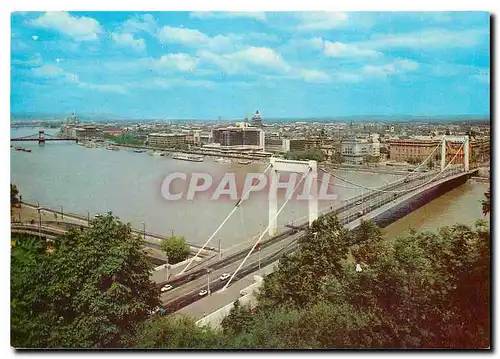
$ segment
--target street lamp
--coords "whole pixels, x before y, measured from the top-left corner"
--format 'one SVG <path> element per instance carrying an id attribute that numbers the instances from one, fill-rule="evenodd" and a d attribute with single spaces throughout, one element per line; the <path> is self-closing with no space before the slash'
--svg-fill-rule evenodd
<path id="1" fill-rule="evenodd" d="M 37 208 L 39 219 L 39 237 L 41 240 L 41 211 L 42 207 L 38 206 Z"/>
<path id="2" fill-rule="evenodd" d="M 221 239 L 219 236 L 218 241 L 218 245 L 219 255 L 219 259 L 220 261 L 222 257 L 221 244 Z"/>
<path id="3" fill-rule="evenodd" d="M 171 237 L 174 237 L 174 231 L 175 230 L 171 229 Z"/>
<path id="4" fill-rule="evenodd" d="M 145 222 L 141 222 L 143 226 L 143 238 L 145 241 L 146 237 L 146 231 Z"/>
<path id="5" fill-rule="evenodd" d="M 261 247 L 260 246 L 260 242 L 258 245 L 258 272 L 260 275 L 261 265 L 261 260 L 260 251 Z"/>
<path id="6" fill-rule="evenodd" d="M 63 211 L 63 206 L 60 206 L 61 212 L 60 210 L 61 214 L 61 219 L 63 219 L 64 212 Z"/>
<path id="7" fill-rule="evenodd" d="M 210 290 L 210 270 L 211 272 L 210 268 L 207 268 L 207 291 L 209 296 L 211 295 Z"/>
<path id="8" fill-rule="evenodd" d="M 166 275 L 168 281 L 169 278 L 169 262 L 168 253 L 166 256 Z"/>
<path id="9" fill-rule="evenodd" d="M 87 213 L 87 218 L 88 226 L 91 224 L 89 223 L 90 221 L 90 214 L 88 210 Z"/>

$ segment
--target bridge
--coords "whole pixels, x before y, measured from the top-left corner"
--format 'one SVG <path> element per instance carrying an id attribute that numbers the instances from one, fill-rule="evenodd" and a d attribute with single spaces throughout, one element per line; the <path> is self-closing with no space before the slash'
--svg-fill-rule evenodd
<path id="1" fill-rule="evenodd" d="M 37 134 L 29 135 L 17 138 L 11 138 L 10 141 L 13 142 L 38 142 L 39 144 L 43 144 L 48 141 L 74 141 L 78 144 L 78 138 L 74 137 L 59 137 L 48 134 L 45 134 L 45 131 L 41 130 Z"/>
<path id="2" fill-rule="evenodd" d="M 280 233 L 272 235 L 267 239 L 263 239 L 266 232 L 275 225 L 276 219 L 288 201 L 287 198 L 277 211 L 271 202 L 269 223 L 266 229 L 259 235 L 242 244 L 239 249 L 225 254 L 223 258 L 219 254 L 205 261 L 196 263 L 189 269 L 195 257 L 174 277 L 157 283 L 159 288 L 166 284 L 172 285 L 174 289 L 162 294 L 163 308 L 169 312 L 178 310 L 200 299 L 199 290 L 208 289 L 215 295 L 224 292 L 232 282 L 255 271 L 262 266 L 277 262 L 282 255 L 295 251 L 300 244 L 300 239 L 307 231 L 311 223 L 311 212 L 316 218 L 320 214 L 335 213 L 346 228 L 355 229 L 362 219 L 371 219 L 382 227 L 416 209 L 438 196 L 458 186 L 477 173 L 478 169 L 470 169 L 468 154 L 468 136 L 458 137 L 443 136 L 442 140 L 423 162 L 402 178 L 379 187 L 368 187 L 346 179 L 321 167 L 316 168 L 314 161 L 292 161 L 293 171 L 304 173 L 301 182 L 310 176 L 316 179 L 318 170 L 336 179 L 339 183 L 333 184 L 326 180 L 327 184 L 338 187 L 361 190 L 361 194 L 335 205 L 316 211 L 314 197 L 310 202 L 309 220 L 295 225 L 288 224 L 286 229 Z M 420 169 L 430 161 L 440 147 L 442 158 L 440 168 L 421 173 Z M 207 246 L 231 216 L 245 203 L 241 198 L 233 209 L 201 248 Z M 447 155 L 447 142 L 456 142 L 462 144 L 451 159 Z M 279 159 L 279 166 L 271 158 L 271 163 L 264 172 L 269 170 L 286 169 L 287 161 Z M 230 279 L 223 282 L 216 278 L 225 272 L 231 274 Z"/>

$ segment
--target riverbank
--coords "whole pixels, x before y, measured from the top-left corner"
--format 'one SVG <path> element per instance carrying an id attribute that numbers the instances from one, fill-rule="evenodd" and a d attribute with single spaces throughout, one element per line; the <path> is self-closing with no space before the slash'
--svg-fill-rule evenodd
<path id="1" fill-rule="evenodd" d="M 37 204 L 33 204 L 22 202 L 19 207 L 14 207 L 11 212 L 11 223 L 39 224 L 57 229 L 67 229 L 70 227 L 81 227 L 86 228 L 89 224 L 89 220 L 95 218 L 89 212 L 87 217 L 77 214 L 64 212 L 62 207 L 58 210 L 51 209 Z M 165 236 L 158 234 L 147 232 L 143 230 L 132 229 L 133 233 L 143 236 L 146 246 L 151 249 L 157 257 L 159 256 L 165 260 L 163 252 L 159 250 L 159 245 Z M 202 257 L 215 255 L 216 251 L 204 250 L 201 254 Z M 197 252 L 201 248 L 188 242 L 193 253 Z M 38 207 L 41 210 L 38 212 Z"/>

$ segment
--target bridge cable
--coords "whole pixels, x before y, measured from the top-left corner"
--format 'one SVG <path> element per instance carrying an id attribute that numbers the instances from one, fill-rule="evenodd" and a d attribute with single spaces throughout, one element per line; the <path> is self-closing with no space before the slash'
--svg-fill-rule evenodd
<path id="1" fill-rule="evenodd" d="M 261 234 L 250 250 L 246 257 L 244 258 L 238 267 L 233 273 L 229 280 L 221 290 L 222 291 L 224 291 L 229 285 L 233 279 L 236 274 L 241 268 L 252 253 L 256 247 L 260 242 L 264 236 L 267 231 L 268 231 L 271 224 L 271 222 L 270 222 Z M 311 172 L 306 173 L 302 178 L 296 185 L 289 196 L 285 200 L 283 204 L 278 211 L 274 217 L 272 221 L 275 221 L 288 202 L 292 197 L 293 194 L 298 187 L 302 182 L 304 180 L 308 177 Z"/>
<path id="2" fill-rule="evenodd" d="M 191 259 L 181 272 L 180 272 L 176 275 L 180 275 L 184 273 L 192 263 L 194 259 L 198 257 L 201 252 L 207 245 L 215 236 L 225 224 L 229 219 L 236 211 L 249 193 L 251 189 L 251 185 L 247 190 L 236 203 L 232 210 L 221 223 L 217 229 L 213 233 L 209 238 L 198 251 L 195 256 L 191 258 Z M 266 169 L 261 173 L 264 174 L 271 168 L 271 164 L 269 164 Z"/>
<path id="3" fill-rule="evenodd" d="M 450 166 L 457 156 L 462 148 L 463 148 L 463 143 L 455 155 L 452 159 L 446 166 L 446 167 L 435 176 L 428 181 L 422 184 L 421 184 L 409 189 L 396 191 L 386 190 L 381 190 L 376 188 L 368 187 L 359 184 L 348 180 L 327 171 L 323 169 L 321 169 L 322 171 L 331 175 L 334 177 L 339 179 L 347 183 L 363 188 L 377 192 L 392 193 L 402 193 L 409 192 L 413 190 L 421 187 L 424 186 L 433 181 L 440 175 L 445 172 L 448 167 Z"/>

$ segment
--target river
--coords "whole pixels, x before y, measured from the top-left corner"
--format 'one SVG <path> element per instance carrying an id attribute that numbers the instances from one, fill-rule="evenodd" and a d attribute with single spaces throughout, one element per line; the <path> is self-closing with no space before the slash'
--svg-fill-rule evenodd
<path id="1" fill-rule="evenodd" d="M 68 142 L 49 142 L 39 146 L 37 142 L 14 142 L 13 145 L 31 148 L 31 153 L 11 150 L 11 182 L 17 185 L 25 202 L 38 203 L 49 208 L 58 209 L 62 206 L 64 211 L 86 215 L 111 211 L 122 220 L 131 223 L 134 228 L 141 228 L 144 221 L 147 231 L 166 235 L 173 231 L 177 235 L 185 236 L 188 241 L 199 244 L 203 244 L 233 208 L 236 201 L 226 199 L 215 201 L 204 198 L 193 200 L 168 201 L 162 195 L 161 189 L 164 178 L 170 173 L 177 172 L 187 173 L 198 172 L 209 173 L 219 178 L 227 172 L 235 173 L 236 178 L 241 179 L 248 173 L 262 172 L 268 165 L 260 163 L 242 165 L 237 163 L 221 164 L 208 157 L 201 163 L 174 160 L 169 157 L 152 156 L 145 153 L 135 153 L 130 150 L 110 151 L 103 148 L 88 148 Z M 229 220 L 217 236 L 223 249 L 238 244 L 257 234 L 264 229 L 268 222 L 267 195 L 263 193 L 250 197 Z M 387 228 L 405 228 L 410 225 L 421 229 L 458 217 L 448 211 L 466 209 L 465 218 L 470 218 L 474 208 L 462 205 L 457 208 L 443 196 Z M 286 223 L 306 222 L 307 202 L 291 200 L 278 218 L 278 227 L 283 228 Z M 395 180 L 400 176 L 385 174 L 373 174 L 338 171 L 340 176 L 367 186 L 376 186 Z M 338 195 L 337 200 L 320 202 L 320 209 L 333 205 L 362 192 L 334 185 L 328 192 Z M 30 135 L 38 132 L 38 128 L 11 129 L 11 138 Z M 479 201 L 478 192 L 485 191 L 477 189 L 470 195 L 458 195 L 450 200 L 461 198 L 465 201 Z M 432 216 L 424 209 L 436 202 L 440 203 L 431 209 L 436 212 Z M 56 134 L 57 129 L 44 129 L 47 134 Z M 467 186 L 463 191 L 471 193 Z M 406 221 L 411 217 L 415 223 Z"/>

